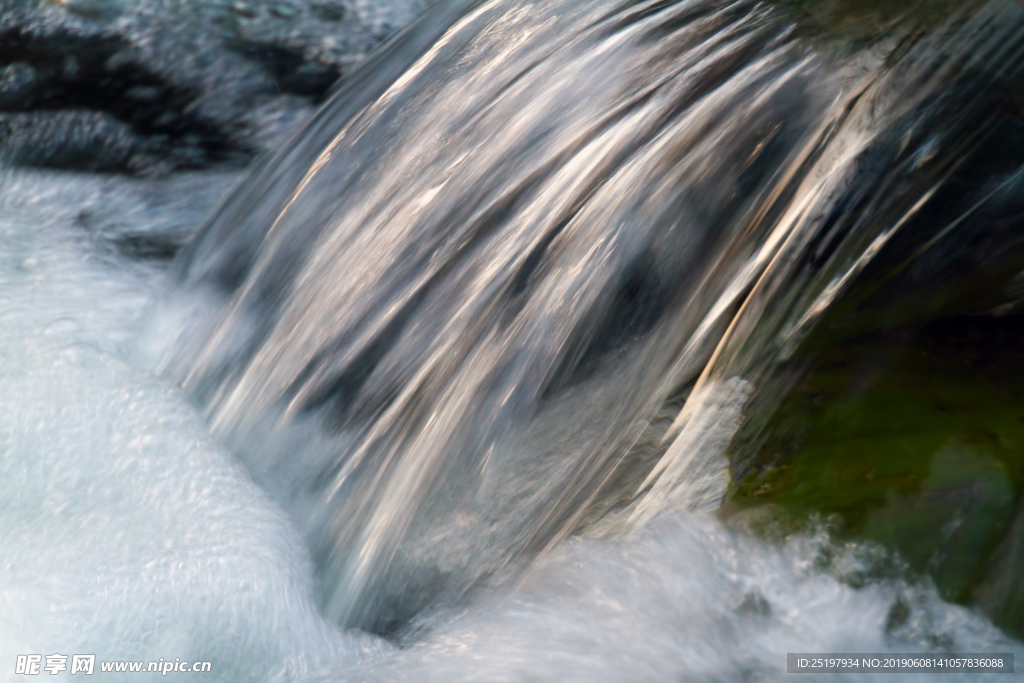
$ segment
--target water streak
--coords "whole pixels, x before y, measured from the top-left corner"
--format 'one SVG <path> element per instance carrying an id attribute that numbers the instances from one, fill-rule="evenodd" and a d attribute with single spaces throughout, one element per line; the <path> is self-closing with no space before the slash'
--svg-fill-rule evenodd
<path id="1" fill-rule="evenodd" d="M 211 422 L 301 524 L 320 564 L 326 614 L 342 623 L 388 632 L 434 601 L 454 599 L 490 575 L 501 574 L 571 533 L 601 499 L 658 412 L 693 390 L 665 440 L 666 451 L 639 491 L 631 523 L 641 525 L 671 507 L 717 504 L 726 480 L 722 453 L 760 374 L 785 352 L 866 264 L 915 216 L 984 137 L 986 103 L 971 96 L 973 84 L 1018 79 L 1024 20 L 1019 9 L 998 4 L 927 34 L 880 42 L 851 56 L 812 47 L 770 6 L 746 1 L 445 2 L 374 57 L 287 148 L 262 166 L 218 211 L 179 264 L 165 314 L 191 317 L 184 335 L 171 343 L 162 365 L 208 406 Z"/>

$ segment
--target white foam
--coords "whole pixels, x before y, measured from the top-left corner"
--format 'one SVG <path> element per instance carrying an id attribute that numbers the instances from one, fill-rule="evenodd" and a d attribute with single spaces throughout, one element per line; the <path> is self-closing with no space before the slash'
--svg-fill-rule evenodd
<path id="1" fill-rule="evenodd" d="M 913 587 L 895 579 L 852 588 L 854 575 L 867 573 L 875 558 L 869 548 L 836 548 L 818 535 L 796 537 L 782 545 L 768 545 L 728 529 L 719 520 L 697 513 L 684 513 L 660 519 L 635 537 L 620 541 L 573 539 L 537 568 L 521 588 L 483 598 L 469 608 L 431 624 L 433 632 L 360 678 L 387 681 L 536 681 L 762 681 L 786 679 L 786 652 L 922 652 L 940 645 L 962 652 L 1023 652 L 984 619 L 966 609 L 943 603 L 929 584 Z M 910 611 L 905 625 L 887 631 L 890 610 L 900 600 Z M 842 674 L 835 681 L 880 680 L 877 674 Z M 934 680 L 934 676 L 901 675 L 901 681 Z M 943 681 L 970 678 L 943 675 Z M 834 679 L 801 675 L 802 680 Z"/>
<path id="2" fill-rule="evenodd" d="M 316 610 L 310 561 L 286 516 L 208 436 L 205 424 L 178 389 L 121 359 L 160 274 L 159 269 L 125 260 L 75 222 L 83 208 L 138 221 L 150 221 L 138 184 L 58 176 L 0 174 L 0 681 L 13 680 L 17 654 L 96 654 L 100 660 L 210 660 L 209 681 L 286 680 L 782 680 L 787 651 L 912 651 L 939 646 L 987 652 L 1022 649 L 976 613 L 941 602 L 933 589 L 886 580 L 855 589 L 842 577 L 866 571 L 862 555 L 830 551 L 835 560 L 822 566 L 823 540 L 804 536 L 774 547 L 729 530 L 710 516 L 683 513 L 659 519 L 630 538 L 570 540 L 538 563 L 519 586 L 481 591 L 471 602 L 424 618 L 423 629 L 402 650 L 366 635 L 338 632 Z M 886 631 L 887 616 L 897 600 L 909 606 L 911 614 L 901 629 Z M 112 674 L 108 680 L 144 680 L 145 676 Z"/>
<path id="3" fill-rule="evenodd" d="M 130 215 L 138 207 L 138 185 L 113 185 L 58 176 L 4 176 L 1 182 L 5 198 L 0 225 L 0 563 L 0 680 L 12 680 L 16 654 L 96 654 L 99 660 L 164 660 L 212 661 L 212 673 L 203 679 L 230 681 L 291 679 L 308 672 L 349 665 L 385 646 L 369 637 L 341 633 L 321 618 L 314 603 L 311 565 L 295 531 L 281 512 L 222 449 L 211 443 L 192 406 L 177 389 L 120 360 L 121 350 L 160 274 L 157 269 L 124 261 L 74 221 L 85 206 Z"/>

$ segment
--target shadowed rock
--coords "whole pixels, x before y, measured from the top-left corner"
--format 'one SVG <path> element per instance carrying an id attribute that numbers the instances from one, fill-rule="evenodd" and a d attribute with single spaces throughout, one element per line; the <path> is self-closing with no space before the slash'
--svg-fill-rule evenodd
<path id="1" fill-rule="evenodd" d="M 0 113 L 5 114 L 0 132 L 0 152 L 14 164 L 84 170 L 158 174 L 180 168 L 198 168 L 221 162 L 245 163 L 255 154 L 272 148 L 306 119 L 338 78 L 391 31 L 427 5 L 419 0 L 400 0 L 379 5 L 376 11 L 334 0 L 284 1 L 137 2 L 129 0 L 0 1 Z"/>

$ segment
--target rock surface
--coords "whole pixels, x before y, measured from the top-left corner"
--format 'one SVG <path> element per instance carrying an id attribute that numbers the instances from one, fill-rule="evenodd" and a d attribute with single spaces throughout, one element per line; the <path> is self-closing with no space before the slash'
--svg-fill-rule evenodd
<path id="1" fill-rule="evenodd" d="M 226 162 L 242 165 L 255 154 L 273 147 L 306 119 L 336 81 L 380 41 L 426 8 L 429 0 L 205 0 L 0 0 L 0 153 L 12 164 L 68 169 L 153 174 Z"/>

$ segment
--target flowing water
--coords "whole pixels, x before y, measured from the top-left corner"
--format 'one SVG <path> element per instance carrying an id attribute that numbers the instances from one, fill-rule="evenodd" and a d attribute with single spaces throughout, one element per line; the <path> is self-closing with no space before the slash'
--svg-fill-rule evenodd
<path id="1" fill-rule="evenodd" d="M 547 2 L 442 2 L 372 55 L 292 141 L 243 177 L 197 173 L 161 181 L 4 171 L 0 311 L 2 485 L 0 662 L 24 652 L 95 652 L 103 659 L 210 659 L 217 680 L 773 680 L 783 678 L 786 651 L 1022 651 L 976 610 L 944 602 L 938 590 L 872 544 L 835 540 L 824 522 L 774 540 L 716 514 L 730 484 L 726 449 L 752 411 L 766 403 L 770 376 L 863 282 L 885 282 L 884 300 L 926 316 L 949 302 L 919 301 L 975 272 L 949 254 L 977 255 L 993 282 L 1014 281 L 1021 251 L 988 247 L 1020 211 L 1023 137 L 1012 109 L 1024 77 L 1024 8 L 998 1 L 870 41 L 838 44 L 807 34 L 781 6 L 738 0 Z M 225 198 L 170 269 L 125 254 L 125 243 L 193 230 L 225 191 Z M 988 309 L 1017 305 L 1019 290 L 998 286 Z"/>

